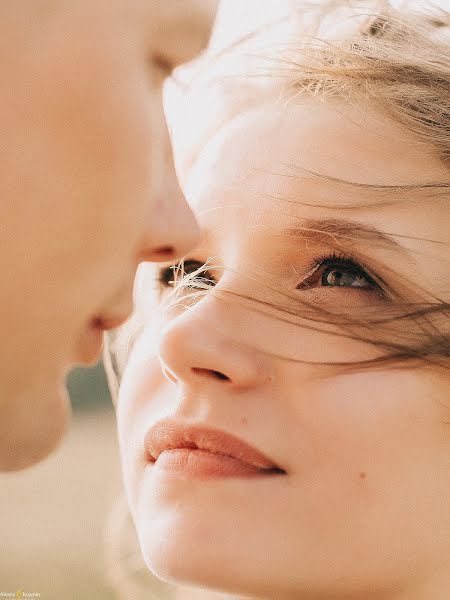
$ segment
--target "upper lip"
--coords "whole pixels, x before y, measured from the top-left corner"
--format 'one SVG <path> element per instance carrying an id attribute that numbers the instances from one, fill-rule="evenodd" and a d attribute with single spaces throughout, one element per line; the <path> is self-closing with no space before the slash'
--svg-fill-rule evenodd
<path id="1" fill-rule="evenodd" d="M 236 458 L 261 469 L 276 469 L 282 471 L 275 463 L 259 450 L 241 439 L 221 430 L 199 425 L 186 424 L 171 418 L 167 418 L 159 421 L 150 428 L 145 437 L 145 448 L 150 461 L 155 462 L 163 450 L 186 448 L 200 449 Z"/>

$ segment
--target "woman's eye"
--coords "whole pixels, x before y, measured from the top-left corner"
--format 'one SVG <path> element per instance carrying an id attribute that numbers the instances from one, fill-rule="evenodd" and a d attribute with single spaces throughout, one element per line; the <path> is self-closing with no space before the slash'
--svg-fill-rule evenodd
<path id="1" fill-rule="evenodd" d="M 315 287 L 339 287 L 363 289 L 369 291 L 377 291 L 381 294 L 382 290 L 378 283 L 350 258 L 336 257 L 329 257 L 316 262 L 316 266 L 311 274 L 302 282 L 297 287 L 297 289 L 307 289 Z"/>
<path id="2" fill-rule="evenodd" d="M 217 282 L 208 271 L 204 270 L 204 263 L 193 260 L 186 260 L 174 265 L 163 268 L 159 271 L 157 279 L 163 288 L 173 288 L 183 279 L 190 275 L 193 275 L 193 277 L 184 282 L 186 287 L 193 289 L 204 289 L 205 285 L 209 286 L 213 285 Z M 198 271 L 197 275 L 194 274 Z"/>

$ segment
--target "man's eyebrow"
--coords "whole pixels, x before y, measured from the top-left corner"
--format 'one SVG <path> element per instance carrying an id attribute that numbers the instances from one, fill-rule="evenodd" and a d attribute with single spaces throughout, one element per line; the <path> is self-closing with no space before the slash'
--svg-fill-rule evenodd
<path id="1" fill-rule="evenodd" d="M 399 253 L 411 262 L 415 262 L 408 249 L 403 245 L 397 241 L 394 237 L 404 237 L 410 239 L 410 236 L 399 236 L 396 234 L 389 234 L 380 230 L 373 226 L 359 222 L 341 219 L 302 219 L 301 223 L 297 226 L 290 226 L 282 229 L 282 234 L 306 240 L 325 243 L 329 243 L 332 237 L 335 243 L 349 246 L 352 243 L 366 243 L 378 246 L 388 250 L 393 250 Z"/>

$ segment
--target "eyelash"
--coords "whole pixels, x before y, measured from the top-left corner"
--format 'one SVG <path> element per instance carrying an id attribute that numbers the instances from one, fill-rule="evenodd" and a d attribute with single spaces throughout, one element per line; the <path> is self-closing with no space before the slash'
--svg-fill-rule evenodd
<path id="1" fill-rule="evenodd" d="M 333 252 L 332 254 L 325 254 L 313 259 L 313 267 L 309 270 L 304 279 L 295 289 L 308 289 L 315 286 L 308 285 L 307 281 L 321 268 L 334 267 L 336 270 L 340 268 L 345 271 L 364 278 L 367 282 L 369 286 L 339 286 L 348 289 L 355 289 L 385 297 L 386 293 L 382 286 L 376 281 L 377 277 L 369 274 L 364 267 L 359 264 L 355 258 L 350 255 Z M 178 268 L 179 264 L 160 269 L 156 278 L 159 284 L 166 289 L 170 287 L 168 283 L 173 277 L 173 270 Z M 201 261 L 190 260 L 185 262 L 183 266 L 192 265 L 198 265 L 195 270 L 201 267 Z M 208 271 L 204 271 L 200 276 L 204 279 L 208 277 Z M 323 287 L 340 287 L 338 286 L 320 286 Z M 210 275 L 209 278 L 213 281 Z"/>
<path id="2" fill-rule="evenodd" d="M 178 271 L 182 271 L 181 267 L 181 263 L 177 263 L 168 267 L 164 267 L 158 270 L 158 273 L 156 277 L 157 282 L 164 288 L 167 289 L 174 286 L 169 284 L 169 280 L 172 284 L 174 280 L 174 273 Z M 196 265 L 194 271 L 201 269 L 203 267 L 203 263 L 201 261 L 191 260 L 185 260 L 183 266 L 185 272 L 188 266 Z M 207 270 L 205 271 L 201 271 L 199 275 L 203 280 L 208 279 L 214 281 Z M 182 279 L 185 275 L 190 273 L 180 274 L 179 279 Z"/>
<path id="3" fill-rule="evenodd" d="M 321 268 L 333 267 L 332 271 L 340 268 L 344 271 L 346 271 L 364 278 L 369 285 L 364 287 L 340 286 L 349 289 L 358 289 L 362 291 L 377 294 L 385 299 L 386 293 L 382 286 L 376 281 L 377 277 L 370 275 L 367 271 L 354 257 L 349 254 L 338 254 L 334 252 L 331 254 L 325 254 L 313 259 L 314 266 L 307 274 L 304 281 L 297 286 L 297 289 L 309 289 L 305 280 L 315 274 Z M 338 286 L 321 286 L 324 287 L 340 287 Z"/>

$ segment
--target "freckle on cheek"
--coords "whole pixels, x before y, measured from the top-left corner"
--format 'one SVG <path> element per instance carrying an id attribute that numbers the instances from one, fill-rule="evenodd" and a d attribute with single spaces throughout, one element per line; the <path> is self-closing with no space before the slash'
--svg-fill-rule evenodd
<path id="1" fill-rule="evenodd" d="M 364 472 L 359 472 L 359 479 L 365 479 L 366 477 L 366 473 Z"/>
<path id="2" fill-rule="evenodd" d="M 243 417 L 242 419 L 241 417 L 241 424 L 245 425 L 249 423 L 248 422 L 247 418 Z"/>

